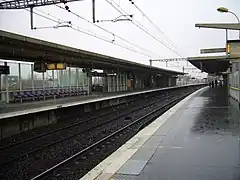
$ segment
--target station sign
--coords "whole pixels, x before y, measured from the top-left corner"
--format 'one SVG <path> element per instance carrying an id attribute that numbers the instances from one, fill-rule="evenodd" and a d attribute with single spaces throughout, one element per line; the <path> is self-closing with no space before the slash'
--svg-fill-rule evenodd
<path id="1" fill-rule="evenodd" d="M 219 53 L 226 52 L 226 48 L 211 48 L 207 49 L 201 49 L 200 52 L 201 54 L 212 53 Z"/>
<path id="2" fill-rule="evenodd" d="M 35 62 L 34 65 L 34 71 L 36 72 L 43 73 L 41 72 L 46 72 L 46 70 L 62 70 L 66 69 L 67 65 L 64 63 L 52 63 L 48 64 L 43 62 Z"/>
<path id="3" fill-rule="evenodd" d="M 105 73 L 95 71 L 93 72 L 89 72 L 88 71 L 87 76 L 93 76 L 100 77 L 104 77 L 108 75 Z"/>
<path id="4" fill-rule="evenodd" d="M 6 74 L 4 75 L 10 74 L 10 70 L 9 66 L 6 66 L 0 65 L 0 76 L 2 74 Z"/>
<path id="5" fill-rule="evenodd" d="M 41 62 L 35 62 L 34 65 L 34 71 L 39 73 L 46 72 L 46 64 Z"/>
<path id="6" fill-rule="evenodd" d="M 63 70 L 67 68 L 65 67 L 67 67 L 65 63 L 50 63 L 52 64 L 47 64 L 47 70 Z"/>
<path id="7" fill-rule="evenodd" d="M 240 40 L 229 40 L 227 41 L 226 50 L 227 50 L 226 54 L 227 58 L 236 58 L 236 60 L 239 59 L 240 61 Z"/>

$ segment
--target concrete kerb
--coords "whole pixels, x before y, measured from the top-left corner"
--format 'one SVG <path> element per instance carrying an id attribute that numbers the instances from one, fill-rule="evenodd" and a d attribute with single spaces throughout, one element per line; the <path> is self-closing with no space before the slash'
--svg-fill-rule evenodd
<path id="1" fill-rule="evenodd" d="M 175 113 L 189 100 L 202 90 L 206 88 L 207 87 L 203 87 L 185 98 L 181 101 L 175 105 L 163 114 L 149 125 L 138 133 L 119 148 L 112 154 L 100 163 L 83 177 L 79 180 L 106 180 L 110 178 L 129 160 L 138 149 L 139 148 L 146 142 L 151 135 L 169 119 Z"/>

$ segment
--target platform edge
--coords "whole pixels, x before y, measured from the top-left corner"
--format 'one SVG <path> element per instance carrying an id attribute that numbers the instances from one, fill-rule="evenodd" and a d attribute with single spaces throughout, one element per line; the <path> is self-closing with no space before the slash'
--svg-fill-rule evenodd
<path id="1" fill-rule="evenodd" d="M 189 100 L 194 96 L 201 91 L 207 87 L 204 87 L 194 92 L 182 100 L 167 111 L 146 127 L 143 129 L 133 137 L 120 147 L 113 153 L 101 162 L 84 176 L 79 180 L 105 180 L 109 179 L 128 161 L 134 154 L 148 139 L 153 133 L 167 121 L 175 113 Z M 138 148 L 130 148 L 136 144 L 137 143 L 138 143 Z"/>

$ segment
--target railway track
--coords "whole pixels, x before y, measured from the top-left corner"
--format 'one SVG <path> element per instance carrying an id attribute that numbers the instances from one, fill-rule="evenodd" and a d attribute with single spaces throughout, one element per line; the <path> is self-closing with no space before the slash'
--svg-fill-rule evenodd
<path id="1" fill-rule="evenodd" d="M 84 167 L 86 161 L 90 159 L 94 160 L 96 153 L 100 154 L 110 147 L 115 146 L 114 150 L 125 141 L 138 132 L 142 128 L 147 124 L 151 122 L 151 120 L 155 118 L 178 102 L 182 99 L 189 94 L 184 94 L 186 95 L 174 98 L 166 104 L 163 105 L 155 109 L 141 117 L 135 120 L 129 124 L 121 128 L 107 136 L 96 142 L 61 162 L 52 167 L 36 176 L 30 180 L 47 179 L 63 179 L 67 177 L 67 179 L 78 179 L 85 174 L 82 171 L 76 167 Z M 115 140 L 118 140 L 121 139 L 117 144 Z M 92 168 L 89 168 L 84 171 L 86 172 Z M 100 161 L 104 158 L 100 158 L 99 163 Z"/>
<path id="2" fill-rule="evenodd" d="M 70 125 L 62 128 L 57 129 L 53 131 L 42 134 L 38 136 L 17 142 L 8 146 L 2 147 L 0 150 L 0 164 L 3 165 L 19 160 L 21 158 L 27 158 L 30 154 L 45 148 L 49 147 L 78 135 L 92 129 L 109 122 L 109 121 L 113 121 L 116 119 L 144 108 L 157 102 L 153 102 L 139 108 L 138 106 L 131 105 L 133 106 L 128 106 L 128 111 L 125 110 L 126 106 L 121 107 L 116 110 L 111 110 L 111 111 L 96 117 L 93 117 L 89 119 L 76 123 Z M 139 101 L 143 103 L 145 101 L 149 101 L 147 100 Z M 163 97 L 164 95 L 159 96 Z M 33 142 L 31 142 L 34 141 L 34 145 Z"/>
<path id="3" fill-rule="evenodd" d="M 54 168 L 54 165 L 64 161 L 64 159 L 68 159 L 69 155 L 75 154 L 76 150 L 81 150 L 79 152 L 89 147 L 97 141 L 101 141 L 104 137 L 109 136 L 109 134 L 119 130 L 122 126 L 126 126 L 132 123 L 135 118 L 134 112 L 142 117 L 146 113 L 148 114 L 152 109 L 156 108 L 156 103 L 163 104 L 170 104 L 167 101 L 171 100 L 179 96 L 179 91 L 174 92 L 168 94 L 168 95 L 164 94 L 159 97 L 158 101 L 152 101 L 151 103 L 147 103 L 150 99 L 141 100 L 143 101 L 138 101 L 146 104 L 140 108 L 138 106 L 134 107 L 134 105 L 128 107 L 130 110 L 126 112 L 122 111 L 123 112 L 117 114 L 115 118 L 107 118 L 99 124 L 92 125 L 90 122 L 95 122 L 96 119 L 87 120 L 82 123 L 77 124 L 55 131 L 58 135 L 65 136 L 63 137 L 56 136 L 53 142 L 49 142 L 44 145 L 34 149 L 14 158 L 6 159 L 5 163 L 10 163 L 15 161 L 18 162 L 13 165 L 8 166 L 14 169 L 14 168 L 18 168 L 22 166 L 30 166 L 31 162 L 37 164 L 37 162 L 42 163 L 41 160 L 46 159 L 46 162 L 51 162 L 47 157 L 46 153 L 48 150 L 51 158 L 52 152 L 59 151 L 62 157 L 52 161 L 52 163 L 46 163 L 46 167 L 53 166 Z M 67 143 L 65 142 L 69 142 L 69 148 L 73 147 L 72 153 L 65 153 L 61 150 L 59 150 L 59 147 L 54 149 L 53 146 L 57 144 L 61 147 L 61 144 L 65 144 L 62 146 L 65 147 Z M 38 173 L 40 174 L 45 170 L 41 168 L 37 170 L 26 175 L 20 176 L 20 179 L 27 177 L 27 178 L 32 177 Z M 75 143 L 80 146 L 78 148 L 72 146 L 73 142 L 72 143 L 74 137 L 76 141 L 82 142 L 87 141 L 89 142 L 84 144 Z M 73 131 L 78 125 L 84 126 L 80 132 L 79 130 Z M 112 123 L 122 118 L 122 120 L 115 124 Z M 124 118 L 128 117 L 128 114 L 130 118 L 126 122 Z M 31 156 L 34 152 L 36 157 Z M 106 112 L 106 116 L 103 115 L 102 117 L 108 117 Z M 45 153 L 40 152 L 44 149 Z M 26 169 L 22 170 L 25 174 Z M 30 140 L 25 142 L 31 142 Z M 34 140 L 34 144 L 37 142 Z M 141 113 L 139 112 L 144 109 Z M 186 95 L 186 91 L 185 93 L 184 97 Z M 116 113 L 115 111 L 111 113 Z M 40 139 L 42 137 L 37 137 Z M 6 177 L 5 175 L 1 177 Z M 63 130 L 67 130 L 64 132 Z M 165 100 L 161 99 L 164 98 Z M 63 135 L 66 134 L 66 136 Z M 32 139 L 33 140 L 37 139 Z"/>

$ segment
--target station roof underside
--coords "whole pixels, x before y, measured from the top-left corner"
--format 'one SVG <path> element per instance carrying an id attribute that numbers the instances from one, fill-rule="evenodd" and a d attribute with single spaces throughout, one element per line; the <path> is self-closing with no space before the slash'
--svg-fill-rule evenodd
<path id="1" fill-rule="evenodd" d="M 143 72 L 149 74 L 164 74 L 169 76 L 174 75 L 182 75 L 185 73 L 163 69 L 129 61 L 117 58 L 95 53 L 75 48 L 54 43 L 41 40 L 12 33 L 0 30 L 0 58 L 5 59 L 31 62 L 44 61 L 42 62 L 55 63 L 63 62 L 73 66 L 84 68 L 103 69 L 118 69 L 122 71 L 136 71 Z"/>
<path id="2" fill-rule="evenodd" d="M 190 63 L 199 69 L 207 73 L 220 74 L 223 72 L 226 72 L 230 65 L 229 60 L 232 58 L 226 58 L 226 56 L 205 56 L 207 57 L 201 56 L 203 57 L 189 57 L 188 60 Z"/>

